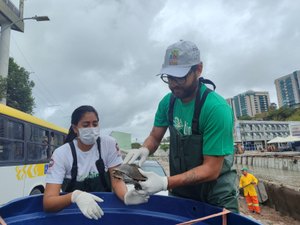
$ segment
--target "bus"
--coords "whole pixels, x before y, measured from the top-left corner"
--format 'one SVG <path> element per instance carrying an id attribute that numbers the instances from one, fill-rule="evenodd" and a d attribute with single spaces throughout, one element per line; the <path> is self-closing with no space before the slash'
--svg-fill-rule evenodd
<path id="1" fill-rule="evenodd" d="M 49 161 L 52 154 L 55 149 L 64 143 L 68 130 L 38 118 L 15 109 L 2 104 L 0 104 L 0 205 L 8 202 L 16 198 L 31 195 L 44 193 L 45 179 Z"/>

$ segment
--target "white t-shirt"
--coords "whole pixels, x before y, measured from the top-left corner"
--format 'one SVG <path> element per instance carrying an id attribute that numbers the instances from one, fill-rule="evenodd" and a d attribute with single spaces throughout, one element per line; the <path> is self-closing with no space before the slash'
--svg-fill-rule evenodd
<path id="1" fill-rule="evenodd" d="M 46 183 L 62 184 L 65 177 L 71 179 L 71 171 L 73 162 L 73 158 L 71 150 L 69 143 L 66 143 L 58 148 L 54 151 L 50 161 L 49 166 L 46 177 Z M 99 158 L 99 154 L 98 150 L 97 143 L 94 144 L 92 148 L 88 151 L 84 152 L 78 148 L 76 139 L 73 140 L 76 149 L 78 170 L 77 177 L 76 181 L 82 181 L 87 178 L 92 178 L 98 176 L 98 171 L 96 167 L 95 163 Z M 116 166 L 122 163 L 123 160 L 115 139 L 109 136 L 101 136 L 101 157 L 103 160 L 105 167 L 105 171 L 112 167 Z"/>

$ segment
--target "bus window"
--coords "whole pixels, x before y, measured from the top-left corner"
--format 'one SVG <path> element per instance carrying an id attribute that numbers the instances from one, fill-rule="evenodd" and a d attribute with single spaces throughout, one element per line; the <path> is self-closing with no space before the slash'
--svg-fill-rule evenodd
<path id="1" fill-rule="evenodd" d="M 0 162 L 7 162 L 10 158 L 10 157 L 9 153 L 11 152 L 10 149 L 11 149 L 10 146 L 10 142 L 5 140 L 1 140 L 0 138 Z"/>
<path id="2" fill-rule="evenodd" d="M 4 118 L 0 117 L 0 137 L 4 137 L 4 126 L 5 128 L 4 123 Z"/>
<path id="3" fill-rule="evenodd" d="M 64 144 L 65 136 L 65 135 L 53 132 L 51 132 L 50 139 L 50 153 L 52 156 L 53 151 L 60 146 Z"/>
<path id="4" fill-rule="evenodd" d="M 45 136 L 47 136 L 48 131 L 47 131 L 44 129 L 33 126 L 31 126 L 30 140 L 29 141 L 37 143 L 43 143 L 43 140 Z"/>
<path id="5" fill-rule="evenodd" d="M 24 150 L 23 143 L 21 142 L 12 141 L 8 140 L 1 140 L 0 138 L 0 162 L 13 162 L 22 161 L 24 158 Z"/>
<path id="6" fill-rule="evenodd" d="M 24 138 L 24 125 L 21 123 L 13 121 L 8 120 L 4 118 L 0 117 L 0 137 L 12 139 L 23 140 Z"/>
<path id="7" fill-rule="evenodd" d="M 28 160 L 31 161 L 36 161 L 34 162 L 41 161 L 45 161 L 47 159 L 48 155 L 47 154 L 48 148 L 49 147 L 42 144 L 30 143 L 27 144 Z"/>
<path id="8" fill-rule="evenodd" d="M 13 145 L 14 154 L 13 156 L 13 160 L 16 161 L 20 161 L 24 160 L 24 148 L 23 143 L 17 142 L 16 141 Z"/>
<path id="9" fill-rule="evenodd" d="M 14 139 L 23 140 L 24 136 L 24 127 L 22 123 L 15 122 L 13 121 L 9 121 L 8 119 L 7 124 L 7 138 Z"/>
<path id="10" fill-rule="evenodd" d="M 46 130 L 35 126 L 31 126 L 30 143 L 27 144 L 28 156 L 28 160 L 31 161 L 44 161 L 49 158 L 49 142 L 48 144 L 49 136 L 48 138 L 49 132 Z"/>

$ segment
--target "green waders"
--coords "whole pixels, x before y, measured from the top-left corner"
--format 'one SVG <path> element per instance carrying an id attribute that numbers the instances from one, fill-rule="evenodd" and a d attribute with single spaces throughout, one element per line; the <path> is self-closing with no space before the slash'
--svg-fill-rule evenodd
<path id="1" fill-rule="evenodd" d="M 169 152 L 170 172 L 171 176 L 182 173 L 203 164 L 203 154 L 202 150 L 203 142 L 203 136 L 199 132 L 199 118 L 202 106 L 205 101 L 206 97 L 211 90 L 207 88 L 200 100 L 200 94 L 197 95 L 195 103 L 195 107 L 192 124 L 192 135 L 183 135 L 177 131 L 173 124 L 173 109 L 176 98 L 172 95 L 169 107 L 170 153 Z M 236 185 L 236 170 L 231 169 L 234 159 L 233 155 L 227 155 L 224 159 L 223 167 L 219 176 L 216 180 L 195 185 L 191 185 L 182 187 L 174 188 L 171 192 L 172 195 L 178 196 L 205 202 L 217 206 L 222 207 L 234 212 L 238 212 L 238 206 Z"/>

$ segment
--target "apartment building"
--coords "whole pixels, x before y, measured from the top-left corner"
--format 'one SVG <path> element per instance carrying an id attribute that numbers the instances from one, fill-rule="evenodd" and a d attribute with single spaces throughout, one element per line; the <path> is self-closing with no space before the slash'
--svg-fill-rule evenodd
<path id="1" fill-rule="evenodd" d="M 257 114 L 268 111 L 270 104 L 269 92 L 259 92 L 250 90 L 248 91 L 243 93 L 235 96 L 232 98 L 226 100 L 233 109 L 234 114 L 235 118 L 237 118 L 243 116 L 248 116 L 253 117 Z"/>
<path id="2" fill-rule="evenodd" d="M 275 86 L 277 95 L 278 103 L 279 108 L 285 106 L 294 108 L 298 108 L 300 105 L 300 71 L 298 70 L 299 71 L 294 71 L 293 73 L 286 75 L 275 80 Z"/>

